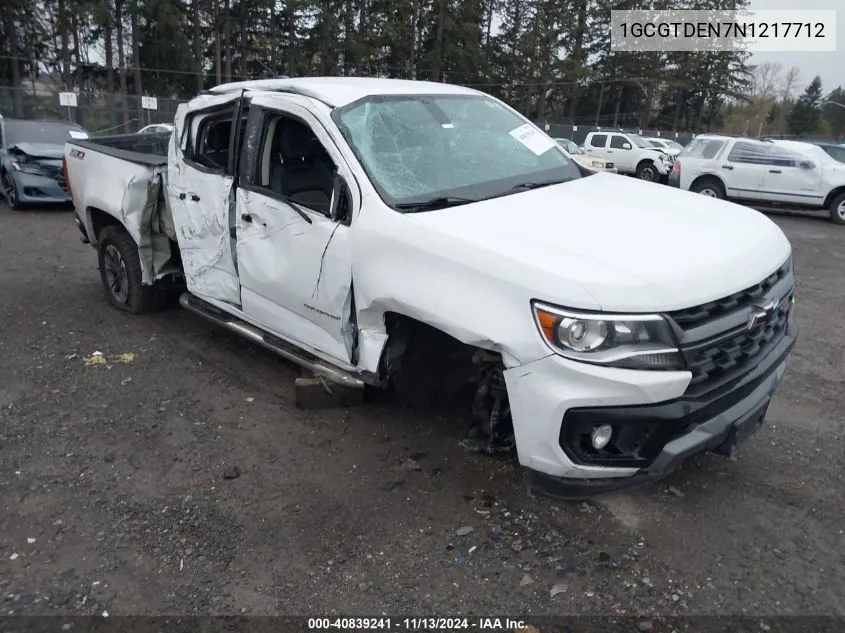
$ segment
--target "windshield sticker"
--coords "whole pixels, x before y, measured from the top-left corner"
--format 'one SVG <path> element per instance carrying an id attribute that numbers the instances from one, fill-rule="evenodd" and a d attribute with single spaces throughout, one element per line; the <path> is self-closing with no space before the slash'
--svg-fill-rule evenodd
<path id="1" fill-rule="evenodd" d="M 556 145 L 555 141 L 540 132 L 529 124 L 525 124 L 509 132 L 509 134 L 536 155 L 540 156 Z"/>

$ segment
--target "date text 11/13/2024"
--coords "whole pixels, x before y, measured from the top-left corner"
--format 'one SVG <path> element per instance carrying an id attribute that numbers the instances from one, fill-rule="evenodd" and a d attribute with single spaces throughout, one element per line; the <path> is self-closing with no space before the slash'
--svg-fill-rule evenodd
<path id="1" fill-rule="evenodd" d="M 518 619 L 492 617 L 486 618 L 476 618 L 422 617 L 400 618 L 378 617 L 369 618 L 353 617 L 347 618 L 339 617 L 329 618 L 308 618 L 308 630 L 314 631 L 325 630 L 367 630 L 390 631 L 447 631 L 470 630 L 511 631 L 531 631 L 532 627 L 527 626 L 523 621 Z"/>

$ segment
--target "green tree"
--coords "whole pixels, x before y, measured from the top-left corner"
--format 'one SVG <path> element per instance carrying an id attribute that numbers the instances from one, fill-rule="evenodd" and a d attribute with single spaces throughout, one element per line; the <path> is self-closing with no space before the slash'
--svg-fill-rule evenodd
<path id="1" fill-rule="evenodd" d="M 797 100 L 788 117 L 787 122 L 790 133 L 798 136 L 816 133 L 818 131 L 822 115 L 822 83 L 820 77 L 816 76 L 807 87 L 804 92 Z"/>

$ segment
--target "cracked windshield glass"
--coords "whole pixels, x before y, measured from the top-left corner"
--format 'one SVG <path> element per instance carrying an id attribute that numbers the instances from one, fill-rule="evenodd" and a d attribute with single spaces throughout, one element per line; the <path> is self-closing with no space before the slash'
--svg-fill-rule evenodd
<path id="1" fill-rule="evenodd" d="M 401 98 L 363 101 L 341 109 L 337 114 L 345 135 L 386 202 L 394 206 L 443 198 L 472 201 L 515 193 L 521 190 L 563 182 L 581 177 L 578 168 L 558 147 L 555 141 L 494 100 L 475 96 L 411 96 Z"/>

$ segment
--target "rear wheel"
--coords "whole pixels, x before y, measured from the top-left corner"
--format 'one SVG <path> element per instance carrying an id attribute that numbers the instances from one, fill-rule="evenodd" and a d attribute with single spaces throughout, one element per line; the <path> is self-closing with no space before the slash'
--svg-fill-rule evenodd
<path id="1" fill-rule="evenodd" d="M 142 274 L 138 250 L 132 237 L 121 226 L 108 226 L 101 231 L 98 238 L 98 260 L 101 278 L 108 300 L 114 307 L 133 313 L 143 313 L 158 309 L 161 305 L 161 294 L 157 286 L 146 286 L 142 284 Z"/>
<path id="2" fill-rule="evenodd" d="M 725 199 L 725 191 L 721 183 L 713 179 L 704 179 L 694 184 L 690 191 L 694 193 L 698 193 L 705 196 L 720 199 Z"/>
<path id="3" fill-rule="evenodd" d="M 13 178 L 9 173 L 4 171 L 2 174 L 2 181 L 8 205 L 12 210 L 20 210 L 22 207 L 16 185 Z"/>
<path id="4" fill-rule="evenodd" d="M 830 218 L 832 222 L 839 224 L 845 224 L 845 193 L 842 193 L 831 202 L 830 211 Z"/>

